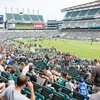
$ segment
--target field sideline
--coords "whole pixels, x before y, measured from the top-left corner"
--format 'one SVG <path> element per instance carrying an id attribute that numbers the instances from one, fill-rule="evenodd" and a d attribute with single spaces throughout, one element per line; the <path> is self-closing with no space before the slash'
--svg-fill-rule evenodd
<path id="1" fill-rule="evenodd" d="M 22 41 L 28 43 L 33 43 L 38 45 L 42 45 L 42 47 L 45 47 L 50 48 L 54 47 L 58 50 L 64 52 L 68 52 L 74 54 L 83 58 L 92 59 L 100 59 L 100 42 L 92 42 L 92 45 L 91 42 L 85 41 L 74 40 L 60 39 L 41 39 L 43 40 L 39 39 L 35 40 L 37 39 L 22 39 L 19 41 Z"/>

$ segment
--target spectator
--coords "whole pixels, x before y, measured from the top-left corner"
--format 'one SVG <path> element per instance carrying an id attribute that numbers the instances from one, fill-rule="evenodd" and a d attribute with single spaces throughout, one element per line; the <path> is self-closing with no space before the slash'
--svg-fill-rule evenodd
<path id="1" fill-rule="evenodd" d="M 19 76 L 17 79 L 17 86 L 15 88 L 11 86 L 7 87 L 3 92 L 2 95 L 5 99 L 6 100 L 35 100 L 34 92 L 33 88 L 33 84 L 31 82 L 27 82 L 27 77 L 23 75 L 24 76 Z M 30 99 L 29 99 L 23 95 L 21 94 L 21 90 L 25 87 L 26 83 L 29 88 L 31 93 L 31 95 Z"/>
<path id="2" fill-rule="evenodd" d="M 100 64 L 99 67 L 96 63 L 97 66 L 93 68 L 92 69 L 91 76 L 91 80 L 93 83 L 93 90 L 97 92 L 98 91 L 100 91 Z"/>
<path id="3" fill-rule="evenodd" d="M 72 92 L 76 89 L 76 87 L 72 82 L 72 77 L 70 76 L 67 78 L 68 82 L 66 82 L 66 88 L 70 89 Z"/>
<path id="4" fill-rule="evenodd" d="M 32 65 L 34 64 L 30 63 L 28 65 L 24 67 L 22 71 L 22 75 L 26 75 L 26 74 L 29 70 L 29 66 L 34 66 Z"/>
<path id="5" fill-rule="evenodd" d="M 13 65 L 14 59 L 15 56 L 12 54 L 11 53 L 10 59 L 7 61 L 9 65 Z"/>
<path id="6" fill-rule="evenodd" d="M 36 82 L 37 80 L 37 75 L 34 71 L 34 67 L 33 66 L 29 66 L 29 70 L 26 74 L 29 78 L 30 76 L 30 80 Z"/>
<path id="7" fill-rule="evenodd" d="M 53 68 L 53 70 L 51 70 L 52 74 L 58 76 L 60 76 L 60 73 L 57 72 L 56 68 Z"/>
<path id="8" fill-rule="evenodd" d="M 59 79 L 60 73 L 57 72 L 56 68 L 52 68 L 54 69 L 52 70 L 51 71 L 54 77 L 55 81 L 57 81 Z"/>
<path id="9" fill-rule="evenodd" d="M 19 75 L 20 75 L 20 69 L 18 65 L 17 64 L 17 60 L 15 58 L 14 61 L 12 65 L 13 66 L 11 67 L 16 69 L 16 74 Z"/>
<path id="10" fill-rule="evenodd" d="M 6 68 L 6 76 L 8 79 L 12 76 L 11 71 L 11 66 L 8 65 Z"/>
<path id="11" fill-rule="evenodd" d="M 100 91 L 95 92 L 97 93 L 91 95 L 89 100 L 100 100 Z"/>
<path id="12" fill-rule="evenodd" d="M 48 65 L 46 69 L 46 74 L 52 82 L 53 80 L 54 82 L 53 74 L 51 73 L 51 69 Z"/>
<path id="13" fill-rule="evenodd" d="M 47 60 L 48 62 L 50 60 L 49 56 L 50 55 L 46 54 L 45 57 Z"/>
<path id="14" fill-rule="evenodd" d="M 81 80 L 78 87 L 79 93 L 83 94 L 86 98 L 90 96 L 89 95 L 87 87 L 85 82 L 84 79 L 81 79 Z"/>
<path id="15" fill-rule="evenodd" d="M 57 82 L 65 86 L 65 85 L 68 80 L 67 79 L 68 76 L 66 72 L 62 71 L 61 74 L 61 75 L 58 80 Z"/>
<path id="16" fill-rule="evenodd" d="M 4 56 L 0 55 L 0 76 L 3 71 L 5 74 L 5 71 L 2 65 L 3 63 L 4 58 L 2 57 Z"/>
<path id="17" fill-rule="evenodd" d="M 99 66 L 100 64 L 98 60 L 96 58 L 94 61 L 94 66 Z"/>
<path id="18" fill-rule="evenodd" d="M 20 64 L 20 71 L 21 73 L 24 68 L 25 66 L 25 64 L 26 63 L 22 62 Z"/>

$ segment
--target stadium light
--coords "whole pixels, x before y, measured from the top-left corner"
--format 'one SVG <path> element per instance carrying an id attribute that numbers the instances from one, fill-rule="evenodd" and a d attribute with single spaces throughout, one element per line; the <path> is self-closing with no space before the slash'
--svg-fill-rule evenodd
<path id="1" fill-rule="evenodd" d="M 11 13 L 13 13 L 13 7 L 11 7 Z"/>
<path id="2" fill-rule="evenodd" d="M 17 13 L 19 13 L 19 8 L 17 8 Z"/>
<path id="3" fill-rule="evenodd" d="M 33 16 L 34 14 L 34 8 L 33 10 Z"/>
<path id="4" fill-rule="evenodd" d="M 7 13 L 7 7 L 5 7 L 5 13 Z"/>
<path id="5" fill-rule="evenodd" d="M 22 11 L 24 15 L 24 8 L 22 8 Z"/>
<path id="6" fill-rule="evenodd" d="M 29 15 L 30 9 L 28 8 L 27 10 Z"/>

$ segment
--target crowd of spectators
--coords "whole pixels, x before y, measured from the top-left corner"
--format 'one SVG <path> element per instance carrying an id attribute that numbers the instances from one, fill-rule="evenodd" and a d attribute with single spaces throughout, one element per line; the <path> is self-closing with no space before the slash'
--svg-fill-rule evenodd
<path id="1" fill-rule="evenodd" d="M 52 84 L 56 84 L 64 87 L 70 90 L 71 90 L 72 94 L 75 91 L 80 94 L 84 95 L 85 99 L 95 100 L 99 100 L 100 94 L 99 95 L 100 87 L 100 61 L 95 59 L 96 60 L 90 60 L 78 57 L 78 56 L 67 53 L 60 52 L 53 48 L 54 49 L 42 48 L 36 48 L 35 46 L 35 50 L 34 52 L 28 51 L 24 51 L 15 46 L 10 44 L 9 46 L 5 44 L 4 46 L 2 43 L 0 50 L 0 77 L 1 75 L 0 82 L 0 90 L 1 96 L 0 94 L 1 100 L 5 99 L 6 100 L 22 100 L 20 99 L 26 100 L 30 100 L 26 96 L 21 94 L 21 90 L 22 92 L 23 88 L 28 87 L 30 91 L 31 95 L 30 98 L 31 100 L 35 100 L 34 89 L 33 82 L 35 82 L 49 88 L 53 89 L 57 91 L 62 91 L 59 89 L 57 90 L 55 86 Z M 7 81 L 6 83 L 5 79 L 6 77 Z M 24 45 L 26 44 L 21 44 Z"/>
<path id="2" fill-rule="evenodd" d="M 0 30 L 0 37 L 4 40 L 15 39 L 19 38 L 17 39 L 22 38 L 63 38 L 72 39 L 83 40 L 87 40 L 100 41 L 100 33 L 99 29 L 65 29 L 64 31 L 64 29 L 60 31 L 58 30 L 27 30 L 29 31 L 25 30 Z"/>

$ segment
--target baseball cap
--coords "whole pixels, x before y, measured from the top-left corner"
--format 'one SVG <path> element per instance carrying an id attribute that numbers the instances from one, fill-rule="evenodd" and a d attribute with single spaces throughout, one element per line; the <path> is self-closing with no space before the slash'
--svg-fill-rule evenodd
<path id="1" fill-rule="evenodd" d="M 81 83 L 85 82 L 84 79 L 81 79 Z"/>

